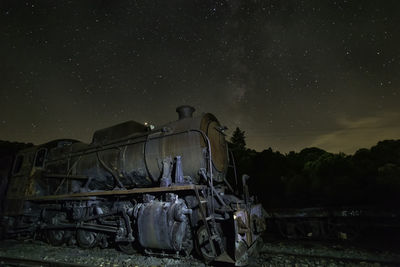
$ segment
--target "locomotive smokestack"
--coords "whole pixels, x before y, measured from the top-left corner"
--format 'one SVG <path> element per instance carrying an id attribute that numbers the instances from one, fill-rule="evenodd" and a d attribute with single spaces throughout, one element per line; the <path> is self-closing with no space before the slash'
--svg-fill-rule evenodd
<path id="1" fill-rule="evenodd" d="M 191 118 L 193 113 L 195 110 L 195 108 L 191 106 L 187 105 L 183 105 L 176 108 L 176 112 L 177 112 L 179 116 L 179 120 L 182 119 L 187 118 Z"/>

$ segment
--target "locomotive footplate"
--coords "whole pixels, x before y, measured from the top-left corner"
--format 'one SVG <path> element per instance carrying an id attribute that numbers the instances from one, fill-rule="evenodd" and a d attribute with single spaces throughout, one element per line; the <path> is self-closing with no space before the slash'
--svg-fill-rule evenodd
<path id="1" fill-rule="evenodd" d="M 162 187 L 141 188 L 137 188 L 126 190 L 99 191 L 97 191 L 70 194 L 42 196 L 28 197 L 24 200 L 33 201 L 61 200 L 78 198 L 91 197 L 105 197 L 109 196 L 111 197 L 129 195 L 138 194 L 159 193 L 180 191 L 199 190 L 206 188 L 206 186 L 200 185 L 176 185 L 178 186 Z"/>

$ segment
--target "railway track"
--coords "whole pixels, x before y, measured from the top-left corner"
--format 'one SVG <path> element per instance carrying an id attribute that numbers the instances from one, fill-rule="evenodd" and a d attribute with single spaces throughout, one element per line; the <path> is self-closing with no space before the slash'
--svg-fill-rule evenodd
<path id="1" fill-rule="evenodd" d="M 139 254 L 127 255 L 112 249 L 83 250 L 76 247 L 53 247 L 41 242 L 30 242 L 2 241 L 0 244 L 0 266 L 53 266 L 55 267 L 76 266 L 180 266 L 205 267 L 206 265 L 194 259 L 177 259 L 146 256 Z M 379 253 L 373 253 L 369 250 L 343 244 L 334 244 L 318 242 L 285 241 L 267 242 L 263 244 L 259 256 L 252 256 L 250 260 L 250 267 L 255 266 L 358 266 L 400 266 L 400 253 L 391 253 L 387 252 Z"/>
<path id="2" fill-rule="evenodd" d="M 187 259 L 178 259 L 167 257 L 156 257 L 142 254 L 138 252 L 131 255 L 123 253 L 112 248 L 100 249 L 82 249 L 76 246 L 51 246 L 41 241 L 33 240 L 0 240 L 0 267 L 7 266 L 45 266 L 62 267 L 71 266 L 75 267 L 86 266 L 122 267 L 131 266 L 180 266 L 205 267 L 204 263 L 191 257 Z"/>
<path id="3" fill-rule="evenodd" d="M 83 266 L 87 267 L 89 265 L 76 264 L 70 263 L 66 263 L 54 261 L 44 260 L 32 259 L 22 258 L 12 257 L 0 256 L 0 266 L 22 266 L 26 267 L 33 266 L 54 267 L 83 267 Z"/>

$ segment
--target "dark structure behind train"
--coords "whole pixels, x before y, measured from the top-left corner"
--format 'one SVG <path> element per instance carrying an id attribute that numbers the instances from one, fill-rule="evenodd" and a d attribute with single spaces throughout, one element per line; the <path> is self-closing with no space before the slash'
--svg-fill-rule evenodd
<path id="1" fill-rule="evenodd" d="M 148 254 L 180 256 L 190 254 L 195 250 L 207 261 L 215 260 L 229 262 L 241 265 L 246 263 L 247 256 L 265 227 L 261 205 L 254 205 L 246 189 L 246 176 L 243 177 L 244 191 L 241 196 L 236 195 L 227 181 L 228 152 L 223 128 L 213 114 L 204 114 L 193 118 L 194 107 L 186 106 L 177 107 L 179 119 L 153 130 L 146 125 L 131 121 L 98 131 L 94 135 L 91 145 L 72 140 L 59 140 L 21 150 L 16 156 L 8 180 L 7 193 L 3 201 L 2 231 L 6 236 L 42 235 L 53 245 L 60 245 L 66 242 L 75 242 L 83 248 L 117 246 L 126 253 L 133 252 L 134 245 L 140 247 Z"/>

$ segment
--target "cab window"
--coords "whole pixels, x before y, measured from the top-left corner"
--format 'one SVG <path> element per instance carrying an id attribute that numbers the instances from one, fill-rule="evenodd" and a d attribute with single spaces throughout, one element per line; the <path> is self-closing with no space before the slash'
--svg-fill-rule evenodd
<path id="1" fill-rule="evenodd" d="M 12 173 L 14 174 L 18 174 L 21 170 L 22 165 L 24 157 L 23 155 L 18 155 L 15 160 L 13 169 Z"/>
<path id="2" fill-rule="evenodd" d="M 35 157 L 35 161 L 34 166 L 39 168 L 44 166 L 45 157 L 46 157 L 47 150 L 46 148 L 43 148 L 39 149 L 36 153 Z"/>

